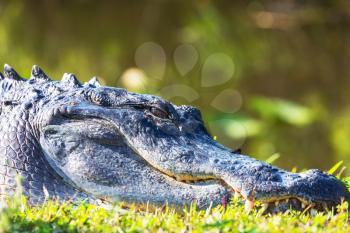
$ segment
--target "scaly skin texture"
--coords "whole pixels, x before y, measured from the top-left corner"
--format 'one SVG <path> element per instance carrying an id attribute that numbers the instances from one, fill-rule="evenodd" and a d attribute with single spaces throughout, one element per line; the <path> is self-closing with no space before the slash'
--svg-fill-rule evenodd
<path id="1" fill-rule="evenodd" d="M 1 107 L 0 124 L 0 197 L 11 196 L 16 188 L 16 176 L 22 176 L 23 190 L 30 203 L 40 203 L 48 196 L 62 200 L 85 198 L 89 200 L 99 199 L 160 206 L 166 203 L 181 207 L 195 201 L 199 208 L 220 204 L 231 196 L 243 196 L 248 209 L 254 206 L 256 200 L 266 203 L 265 208 L 271 211 L 282 211 L 288 208 L 302 209 L 306 203 L 317 209 L 331 208 L 350 196 L 345 187 L 334 177 L 314 169 L 303 173 L 291 173 L 231 150 L 214 141 L 204 127 L 200 112 L 196 108 L 189 106 L 177 106 L 159 97 L 128 92 L 124 89 L 101 86 L 95 78 L 83 85 L 71 74 L 64 74 L 62 81 L 51 81 L 39 67 L 33 66 L 31 77 L 27 80 L 20 77 L 10 66 L 5 65 L 4 72 L 6 77 L 0 76 L 0 101 Z M 284 203 L 277 207 L 270 204 L 284 199 Z"/>

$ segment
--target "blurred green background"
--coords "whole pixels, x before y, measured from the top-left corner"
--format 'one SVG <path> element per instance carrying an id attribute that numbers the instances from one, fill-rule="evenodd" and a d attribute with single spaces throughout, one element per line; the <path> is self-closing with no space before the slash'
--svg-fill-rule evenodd
<path id="1" fill-rule="evenodd" d="M 65 71 L 75 73 L 82 82 L 96 75 L 106 84 L 124 87 L 134 91 L 161 95 L 178 104 L 190 104 L 200 108 L 207 125 L 218 141 L 233 148 L 242 147 L 244 153 L 262 159 L 280 156 L 275 164 L 287 169 L 319 168 L 327 169 L 341 159 L 346 166 L 350 163 L 350 2 L 346 0 L 318 1 L 299 1 L 293 0 L 271 1 L 104 1 L 90 0 L 70 1 L 66 0 L 56 1 L 8 1 L 0 0 L 0 63 L 8 63 L 25 77 L 29 77 L 31 66 L 38 63 L 53 79 L 59 79 Z"/>

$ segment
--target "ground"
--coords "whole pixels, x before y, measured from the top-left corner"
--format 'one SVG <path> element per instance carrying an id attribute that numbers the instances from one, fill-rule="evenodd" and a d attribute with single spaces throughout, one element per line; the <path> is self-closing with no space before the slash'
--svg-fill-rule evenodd
<path id="1" fill-rule="evenodd" d="M 337 207 L 337 211 L 331 211 L 323 213 L 313 213 L 291 211 L 287 213 L 271 215 L 262 215 L 261 211 L 255 210 L 249 213 L 244 210 L 244 204 L 238 200 L 232 200 L 230 204 L 225 208 L 222 206 L 201 211 L 197 210 L 195 206 L 175 212 L 173 208 L 168 208 L 138 211 L 134 207 L 127 210 L 121 208 L 121 202 L 108 209 L 99 207 L 95 205 L 83 203 L 80 204 L 67 202 L 62 204 L 49 200 L 44 205 L 36 207 L 30 207 L 26 205 L 26 201 L 24 197 L 20 197 L 10 201 L 9 207 L 0 209 L 0 232 L 121 232 L 350 232 L 349 211 L 349 203 L 346 201 L 341 205 Z M 350 176 L 342 180 L 348 185 L 350 180 Z"/>

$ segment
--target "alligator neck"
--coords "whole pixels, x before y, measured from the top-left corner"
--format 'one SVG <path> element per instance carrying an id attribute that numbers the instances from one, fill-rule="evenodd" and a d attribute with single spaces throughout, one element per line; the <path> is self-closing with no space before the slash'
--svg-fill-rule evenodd
<path id="1" fill-rule="evenodd" d="M 48 164 L 44 157 L 39 144 L 33 134 L 32 126 L 30 122 L 33 115 L 28 112 L 11 111 L 6 114 L 1 114 L 0 125 L 0 135 L 2 135 L 0 142 L 0 200 L 13 195 L 18 186 L 18 176 L 22 177 L 23 194 L 29 198 L 29 203 L 35 203 L 42 202 L 48 195 L 52 198 L 58 198 L 64 200 L 75 195 L 83 197 L 85 195 L 74 188 L 65 183 L 63 179 L 57 175 L 54 171 Z"/>

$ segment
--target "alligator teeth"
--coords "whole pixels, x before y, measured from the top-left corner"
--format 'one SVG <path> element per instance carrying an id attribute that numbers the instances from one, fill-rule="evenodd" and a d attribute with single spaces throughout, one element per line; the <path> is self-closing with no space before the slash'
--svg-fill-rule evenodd
<path id="1" fill-rule="evenodd" d="M 304 208 L 306 207 L 306 204 L 303 202 L 301 202 L 301 207 Z"/>
<path id="2" fill-rule="evenodd" d="M 326 203 L 322 203 L 322 205 L 324 209 L 324 210 L 328 209 L 328 207 Z"/>
<path id="3" fill-rule="evenodd" d="M 279 205 L 279 201 L 276 201 L 275 204 L 275 206 L 278 206 Z"/>
<path id="4" fill-rule="evenodd" d="M 289 201 L 289 198 L 286 198 L 285 201 L 287 205 Z"/>
<path id="5" fill-rule="evenodd" d="M 262 209 L 263 211 L 261 212 L 264 212 L 268 209 L 269 205 L 268 203 L 263 203 L 262 205 Z"/>
<path id="6" fill-rule="evenodd" d="M 237 199 L 241 197 L 241 194 L 237 191 L 235 191 L 234 195 L 234 199 Z"/>
<path id="7" fill-rule="evenodd" d="M 248 199 L 246 199 L 245 204 L 245 211 L 250 212 L 252 208 L 253 210 L 254 207 L 254 201 L 252 201 Z"/>
<path id="8" fill-rule="evenodd" d="M 49 198 L 49 193 L 46 187 L 44 185 L 43 187 L 43 192 L 45 196 L 45 198 Z"/>
<path id="9" fill-rule="evenodd" d="M 311 208 L 310 212 L 310 216 L 315 216 L 317 212 L 314 208 Z"/>

